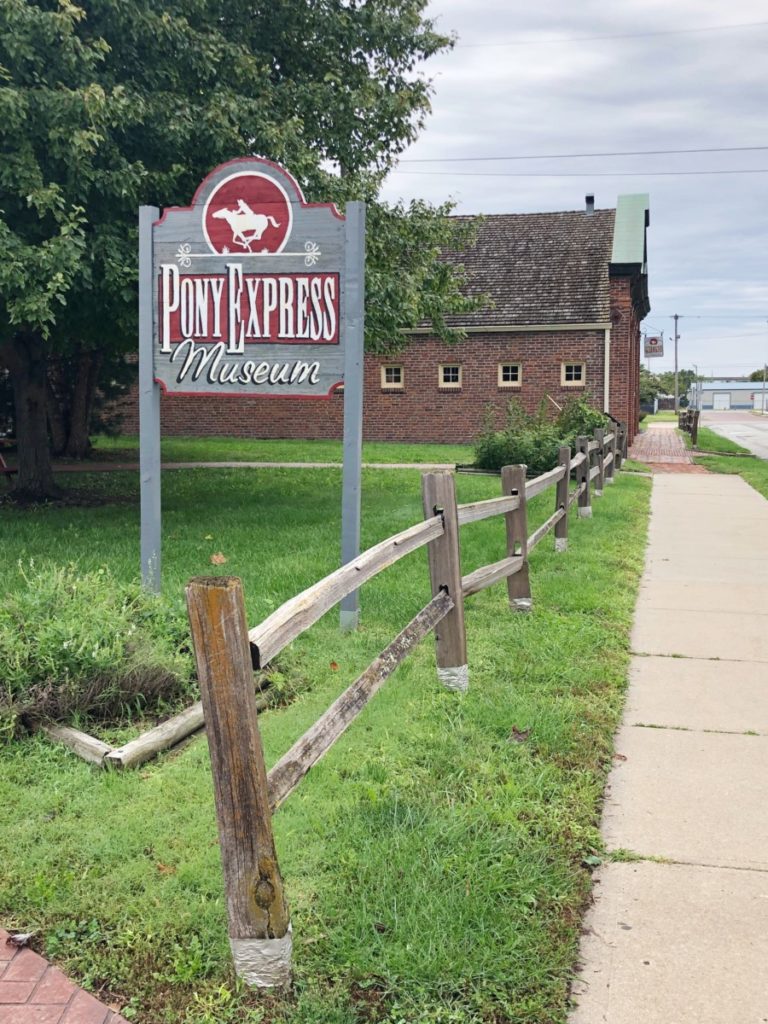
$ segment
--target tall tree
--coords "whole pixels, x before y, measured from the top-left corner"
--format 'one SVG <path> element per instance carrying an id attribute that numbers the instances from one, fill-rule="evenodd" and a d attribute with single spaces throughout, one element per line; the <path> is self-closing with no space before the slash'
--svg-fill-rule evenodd
<path id="1" fill-rule="evenodd" d="M 289 166 L 311 198 L 375 200 L 382 177 L 418 131 L 429 109 L 429 84 L 419 69 L 423 60 L 451 45 L 423 15 L 427 0 L 279 0 L 255 5 L 237 0 L 93 0 L 76 5 L 68 0 L 2 0 L 0 7 L 0 236 L 6 256 L 0 269 L 0 363 L 9 369 L 14 391 L 20 468 L 17 491 L 28 498 L 55 493 L 48 452 L 46 400 L 54 433 L 63 429 L 56 415 L 57 385 L 45 389 L 50 352 L 70 361 L 69 415 L 79 421 L 72 454 L 81 450 L 96 379 L 94 368 L 102 358 L 135 348 L 136 214 L 142 202 L 162 206 L 187 203 L 202 177 L 217 163 L 251 152 L 269 156 Z M 368 288 L 370 307 L 368 344 L 378 348 L 396 341 L 401 329 L 427 318 L 448 335 L 445 314 L 463 306 L 457 279 L 435 263 L 438 245 L 455 243 L 444 209 L 415 204 L 408 208 L 373 207 Z"/>

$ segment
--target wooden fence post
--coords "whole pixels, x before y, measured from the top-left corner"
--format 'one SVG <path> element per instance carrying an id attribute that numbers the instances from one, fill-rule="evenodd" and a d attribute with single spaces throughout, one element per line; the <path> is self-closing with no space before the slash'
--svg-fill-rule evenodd
<path id="1" fill-rule="evenodd" d="M 211 759 L 215 800 L 228 913 L 230 945 L 237 975 L 249 984 L 264 988 L 288 984 L 291 971 L 291 930 L 274 843 L 265 765 L 257 718 L 253 672 L 241 581 L 235 577 L 192 578 L 185 591 Z"/>
<path id="2" fill-rule="evenodd" d="M 564 467 L 564 475 L 557 483 L 556 488 L 555 511 L 562 509 L 565 513 L 555 526 L 555 552 L 566 552 L 568 545 L 568 525 L 569 493 L 571 452 L 569 446 L 559 447 L 559 464 Z"/>
<path id="3" fill-rule="evenodd" d="M 606 431 L 602 428 L 596 428 L 594 432 L 594 437 L 599 446 L 596 452 L 597 460 L 597 464 L 599 472 L 595 480 L 595 490 L 594 492 L 596 496 L 602 496 L 605 482 L 605 454 L 604 439 Z"/>
<path id="4" fill-rule="evenodd" d="M 502 493 L 506 495 L 519 495 L 519 507 L 505 514 L 507 542 L 507 555 L 511 557 L 521 555 L 524 560 L 520 570 L 507 578 L 509 603 L 512 610 L 526 612 L 531 610 L 532 604 L 527 553 L 528 534 L 526 488 L 526 466 L 522 465 L 504 466 L 501 471 Z"/>
<path id="5" fill-rule="evenodd" d="M 621 423 L 616 423 L 615 427 L 616 439 L 615 469 L 620 470 L 623 460 L 622 456 L 623 448 L 623 444 L 622 427 Z"/>
<path id="6" fill-rule="evenodd" d="M 628 457 L 629 439 L 629 434 L 627 422 L 621 421 L 621 457 L 622 461 Z"/>
<path id="7" fill-rule="evenodd" d="M 697 446 L 699 422 L 700 413 L 698 409 L 692 412 L 691 431 L 691 439 L 693 448 Z"/>
<path id="8" fill-rule="evenodd" d="M 446 689 L 461 692 L 467 691 L 469 682 L 460 552 L 459 529 L 455 490 L 454 474 L 444 472 L 422 474 L 422 493 L 425 519 L 441 513 L 445 532 L 427 545 L 433 598 L 443 591 L 448 592 L 454 603 L 454 608 L 435 629 L 438 679 Z"/>
<path id="9" fill-rule="evenodd" d="M 611 484 L 615 483 L 616 455 L 617 448 L 616 437 L 616 430 L 615 425 L 611 433 L 611 439 L 609 443 L 609 452 L 612 456 L 612 458 L 608 465 L 606 473 L 606 482 Z"/>
<path id="10" fill-rule="evenodd" d="M 583 453 L 585 457 L 584 461 L 580 464 L 577 470 L 577 485 L 584 488 L 578 499 L 578 516 L 582 518 L 588 518 L 592 516 L 590 493 L 590 478 L 591 458 L 589 450 L 589 438 L 581 435 L 577 440 L 577 451 Z"/>

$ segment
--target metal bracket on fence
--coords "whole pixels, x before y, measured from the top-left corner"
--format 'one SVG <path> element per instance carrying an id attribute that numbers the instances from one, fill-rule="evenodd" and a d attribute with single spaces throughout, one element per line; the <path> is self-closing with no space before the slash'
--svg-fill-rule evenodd
<path id="1" fill-rule="evenodd" d="M 504 466 L 501 471 L 502 494 L 520 497 L 518 507 L 505 514 L 508 557 L 521 556 L 524 562 L 518 571 L 507 577 L 507 585 L 510 608 L 515 611 L 530 612 L 532 605 L 528 560 L 528 526 L 527 519 L 526 466 L 522 465 Z"/>
<path id="2" fill-rule="evenodd" d="M 568 545 L 568 518 L 571 451 L 569 446 L 559 447 L 558 460 L 564 471 L 562 478 L 557 482 L 555 503 L 556 509 L 563 509 L 565 513 L 555 526 L 555 552 L 566 552 Z"/>
<path id="3" fill-rule="evenodd" d="M 585 436 L 579 436 L 577 440 L 577 450 L 584 454 L 584 459 L 579 466 L 577 472 L 577 482 L 579 486 L 578 507 L 578 517 L 583 518 L 590 518 L 592 514 L 590 495 L 590 481 L 591 455 L 589 449 L 589 439 Z"/>

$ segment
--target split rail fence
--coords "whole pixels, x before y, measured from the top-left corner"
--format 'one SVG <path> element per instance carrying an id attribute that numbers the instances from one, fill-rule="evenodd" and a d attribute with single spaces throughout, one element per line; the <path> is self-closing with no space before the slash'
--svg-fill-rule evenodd
<path id="1" fill-rule="evenodd" d="M 568 549 L 568 510 L 576 503 L 580 518 L 592 515 L 592 495 L 600 496 L 626 458 L 627 434 L 624 424 L 577 439 L 576 452 L 562 446 L 557 467 L 528 481 L 525 465 L 502 468 L 500 497 L 460 504 L 456 502 L 454 475 L 428 472 L 422 475 L 423 521 L 379 543 L 290 600 L 254 628 L 248 630 L 241 581 L 232 577 L 191 579 L 186 594 L 213 771 L 214 791 L 228 909 L 230 941 L 237 974 L 250 984 L 267 987 L 285 984 L 290 977 L 291 935 L 289 916 L 274 844 L 271 817 L 408 655 L 431 631 L 435 632 L 438 677 L 445 687 L 457 691 L 467 690 L 469 680 L 464 609 L 465 598 L 505 580 L 511 609 L 523 612 L 531 608 L 529 553 L 553 530 L 557 552 Z M 426 546 L 433 598 L 272 768 L 266 771 L 258 725 L 253 669 L 262 668 L 348 594 L 403 557 Z M 461 526 L 503 514 L 506 522 L 506 554 L 500 560 L 462 575 L 459 536 Z M 529 535 L 527 519 L 527 502 L 551 487 L 555 489 L 554 512 Z"/>
<path id="2" fill-rule="evenodd" d="M 697 446 L 700 411 L 688 408 L 679 412 L 678 417 L 678 428 L 691 435 L 691 442 L 694 447 Z"/>

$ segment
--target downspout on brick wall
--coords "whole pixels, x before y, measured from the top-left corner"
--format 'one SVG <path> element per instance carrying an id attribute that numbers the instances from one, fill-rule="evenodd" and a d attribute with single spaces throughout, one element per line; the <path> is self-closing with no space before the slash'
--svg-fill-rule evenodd
<path id="1" fill-rule="evenodd" d="M 611 337 L 611 329 L 606 327 L 604 341 L 604 395 L 603 400 L 604 408 L 604 412 L 610 413 L 610 359 Z"/>

